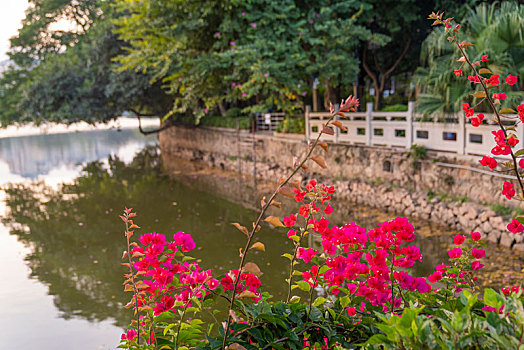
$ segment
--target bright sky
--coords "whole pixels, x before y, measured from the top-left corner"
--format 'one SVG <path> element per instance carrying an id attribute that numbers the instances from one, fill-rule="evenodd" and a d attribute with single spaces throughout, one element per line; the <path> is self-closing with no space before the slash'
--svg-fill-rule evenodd
<path id="1" fill-rule="evenodd" d="M 0 61 L 7 59 L 6 53 L 9 48 L 9 40 L 12 36 L 16 35 L 18 30 L 21 26 L 21 22 L 25 15 L 25 11 L 28 6 L 28 0 L 0 0 Z"/>

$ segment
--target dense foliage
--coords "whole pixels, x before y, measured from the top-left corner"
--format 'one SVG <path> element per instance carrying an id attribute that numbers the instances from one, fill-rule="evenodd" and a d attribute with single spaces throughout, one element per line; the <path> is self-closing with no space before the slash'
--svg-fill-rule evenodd
<path id="1" fill-rule="evenodd" d="M 505 76 L 510 73 L 518 77 L 520 82 L 515 85 L 502 87 L 501 92 L 506 92 L 508 100 L 513 104 L 517 104 L 524 99 L 521 83 L 524 78 L 524 5 L 509 1 L 498 4 L 482 4 L 469 12 L 462 24 L 462 40 L 476 43 L 466 49 L 473 60 L 480 60 L 482 55 L 488 54 L 491 61 L 486 62 L 485 67 L 489 69 L 495 74 Z M 461 111 L 463 102 L 471 102 L 470 91 L 470 86 L 457 78 L 456 73 L 448 68 L 456 66 L 457 60 L 463 55 L 449 44 L 441 29 L 437 27 L 424 42 L 421 56 L 428 66 L 417 70 L 415 80 L 420 85 L 422 92 L 419 97 L 417 107 L 420 112 L 431 114 L 455 113 Z"/>
<path id="2" fill-rule="evenodd" d="M 228 108 L 242 108 L 245 112 L 285 111 L 289 116 L 311 102 L 313 85 L 318 89 L 319 100 L 323 94 L 324 107 L 340 99 L 340 91 L 354 88 L 359 95 L 366 95 L 365 86 L 374 86 L 375 97 L 368 97 L 380 105 L 384 91 L 389 88 L 391 79 L 407 83 L 407 77 L 417 64 L 420 45 L 428 32 L 421 22 L 427 11 L 448 2 L 447 0 L 403 1 L 348 0 L 333 2 L 324 0 L 248 1 L 177 1 L 155 0 L 140 1 L 120 0 L 32 0 L 18 35 L 11 40 L 11 67 L 0 80 L 0 123 L 5 125 L 17 122 L 43 121 L 72 122 L 83 120 L 90 122 L 108 121 L 128 111 L 138 114 L 197 121 L 207 115 L 225 115 Z M 392 103 L 406 103 L 407 96 L 402 87 L 392 99 Z M 404 40 L 403 32 L 410 31 L 409 40 Z M 458 5 L 452 4 L 454 8 L 462 8 L 470 2 Z"/>

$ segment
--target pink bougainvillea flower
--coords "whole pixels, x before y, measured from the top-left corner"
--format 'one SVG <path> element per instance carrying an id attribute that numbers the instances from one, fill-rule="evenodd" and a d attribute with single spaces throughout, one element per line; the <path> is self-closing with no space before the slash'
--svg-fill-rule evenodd
<path id="1" fill-rule="evenodd" d="M 180 231 L 176 233 L 175 233 L 173 237 L 174 243 L 178 246 L 180 246 L 180 249 L 184 252 L 189 252 L 189 251 L 194 249 L 196 246 L 190 234 L 185 234 L 184 232 Z"/>
<path id="2" fill-rule="evenodd" d="M 454 236 L 454 244 L 459 245 L 460 245 L 465 241 L 465 237 L 459 234 L 459 235 Z"/>
<path id="3" fill-rule="evenodd" d="M 454 70 L 454 73 L 457 77 L 462 76 L 463 76 L 463 71 L 461 70 Z"/>
<path id="4" fill-rule="evenodd" d="M 480 164 L 484 166 L 488 166 L 492 171 L 497 165 L 497 161 L 493 158 L 488 156 L 482 156 L 484 157 L 480 160 L 479 161 Z"/>
<path id="5" fill-rule="evenodd" d="M 522 159 L 520 159 L 519 162 L 519 167 L 524 168 L 524 158 Z"/>
<path id="6" fill-rule="evenodd" d="M 495 93 L 491 96 L 495 99 L 503 100 L 506 99 L 507 96 L 506 93 L 502 92 L 503 93 Z"/>
<path id="7" fill-rule="evenodd" d="M 488 54 L 486 54 L 481 56 L 481 61 L 484 62 L 491 60 L 488 58 Z"/>
<path id="8" fill-rule="evenodd" d="M 511 200 L 512 197 L 515 196 L 515 190 L 510 182 L 506 181 L 505 181 L 503 185 L 502 195 L 507 196 L 505 197 L 509 200 Z"/>
<path id="9" fill-rule="evenodd" d="M 478 249 L 474 247 L 472 249 L 472 256 L 476 258 L 477 259 L 479 259 L 485 256 L 485 250 L 481 249 Z"/>
<path id="10" fill-rule="evenodd" d="M 471 265 L 472 270 L 476 271 L 477 270 L 481 269 L 484 265 L 477 260 L 476 260 L 472 262 Z"/>
<path id="11" fill-rule="evenodd" d="M 496 74 L 492 74 L 490 78 L 486 80 L 486 83 L 490 85 L 495 86 L 499 85 L 500 83 L 499 79 L 500 75 Z"/>
<path id="12" fill-rule="evenodd" d="M 356 313 L 356 309 L 354 307 L 351 307 L 347 308 L 348 315 L 350 316 L 350 317 L 355 315 Z"/>
<path id="13" fill-rule="evenodd" d="M 477 241 L 479 241 L 481 237 L 480 233 L 478 232 L 471 232 L 471 236 L 472 240 Z"/>
<path id="14" fill-rule="evenodd" d="M 251 23 L 251 25 L 253 28 L 257 28 L 257 23 Z"/>
<path id="15" fill-rule="evenodd" d="M 236 46 L 236 42 L 234 41 L 230 41 L 230 45 L 232 46 Z"/>
<path id="16" fill-rule="evenodd" d="M 519 140 L 517 139 L 512 135 L 508 138 L 507 143 L 510 147 L 514 147 L 515 145 L 519 143 Z"/>
<path id="17" fill-rule="evenodd" d="M 442 275 L 441 272 L 437 271 L 433 272 L 428 278 L 428 280 L 432 283 L 434 283 L 442 279 Z"/>
<path id="18" fill-rule="evenodd" d="M 137 334 L 135 330 L 133 329 L 128 329 L 127 332 L 121 335 L 121 340 L 133 340 L 136 336 Z"/>
<path id="19" fill-rule="evenodd" d="M 333 209 L 329 203 L 324 210 L 324 213 L 327 215 L 331 214 L 333 211 Z"/>
<path id="20" fill-rule="evenodd" d="M 306 263 L 310 262 L 313 257 L 318 253 L 318 251 L 311 248 L 306 249 L 301 247 L 298 250 L 297 254 L 297 258 L 300 259 L 304 260 L 305 264 Z"/>
<path id="21" fill-rule="evenodd" d="M 452 249 L 449 251 L 448 252 L 449 257 L 452 259 L 458 258 L 460 257 L 462 253 L 462 249 L 458 247 L 453 249 Z"/>
<path id="22" fill-rule="evenodd" d="M 471 123 L 472 126 L 477 127 L 481 125 L 484 118 L 484 115 L 481 113 L 480 113 L 475 117 L 470 119 Z"/>
<path id="23" fill-rule="evenodd" d="M 473 108 L 468 108 L 464 110 L 465 112 L 465 116 L 469 118 L 470 116 L 471 118 L 474 114 L 474 112 Z"/>
<path id="24" fill-rule="evenodd" d="M 297 218 L 295 214 L 292 214 L 283 218 L 284 224 L 285 226 L 289 227 L 294 226 L 297 220 Z"/>
<path id="25" fill-rule="evenodd" d="M 480 82 L 479 78 L 475 75 L 476 76 L 468 76 L 468 79 L 470 82 L 475 84 L 480 83 Z"/>
<path id="26" fill-rule="evenodd" d="M 511 219 L 513 220 L 507 225 L 507 228 L 510 232 L 515 233 L 519 233 L 524 232 L 524 225 L 519 221 L 515 219 Z"/>
<path id="27" fill-rule="evenodd" d="M 507 84 L 513 86 L 511 85 L 515 85 L 517 81 L 517 77 L 515 76 L 513 76 L 510 74 L 509 73 L 505 80 Z"/>
<path id="28" fill-rule="evenodd" d="M 482 308 L 483 311 L 492 312 L 496 312 L 497 310 L 496 308 L 489 306 L 488 307 L 487 305 Z"/>

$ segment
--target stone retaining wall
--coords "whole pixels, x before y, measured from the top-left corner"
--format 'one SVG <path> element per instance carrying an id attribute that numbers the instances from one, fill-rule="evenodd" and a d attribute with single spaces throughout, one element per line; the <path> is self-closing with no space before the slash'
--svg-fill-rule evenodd
<path id="1" fill-rule="evenodd" d="M 321 169 L 311 161 L 309 177 L 328 177 L 335 180 L 342 196 L 349 201 L 379 208 L 388 211 L 438 222 L 457 230 L 481 232 L 488 241 L 524 251 L 523 235 L 514 235 L 506 230 L 507 221 L 479 203 L 488 202 L 515 206 L 516 201 L 506 201 L 499 192 L 505 179 L 477 171 L 476 159 L 458 159 L 440 154 L 429 154 L 429 159 L 417 160 L 408 157 L 405 150 L 330 144 L 328 154 L 320 149 L 315 151 L 325 157 L 329 169 Z M 305 150 L 305 140 L 258 134 L 254 137 L 243 131 L 239 132 L 223 129 L 190 128 L 176 126 L 159 133 L 161 154 L 171 154 L 184 159 L 201 162 L 210 166 L 250 174 L 256 172 L 256 176 L 265 180 L 277 180 L 290 172 L 293 157 L 302 155 Z M 439 193 L 452 197 L 468 198 L 472 202 L 461 202 L 446 203 L 436 198 L 428 199 L 428 191 Z M 466 166 L 466 169 L 447 166 Z M 373 186 L 368 182 L 382 183 Z"/>

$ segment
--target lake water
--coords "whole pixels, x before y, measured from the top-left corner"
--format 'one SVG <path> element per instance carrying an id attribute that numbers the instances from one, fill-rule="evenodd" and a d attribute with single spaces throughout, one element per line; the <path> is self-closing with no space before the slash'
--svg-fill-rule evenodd
<path id="1" fill-rule="evenodd" d="M 155 231 L 170 236 L 179 230 L 193 234 L 197 247 L 192 255 L 219 275 L 238 265 L 238 248 L 243 246 L 244 236 L 231 226 L 231 222 L 250 223 L 256 214 L 245 206 L 250 199 L 242 198 L 243 187 L 248 185 L 227 174 L 186 167 L 180 160 L 180 169 L 169 172 L 180 176 L 168 177 L 163 170 L 154 135 L 146 138 L 133 130 L 105 130 L 77 133 L 0 139 L 0 166 L 2 223 L 0 227 L 0 276 L 4 284 L 0 294 L 0 303 L 2 307 L 0 349 L 114 349 L 118 344 L 121 333 L 132 315 L 122 307 L 131 298 L 122 291 L 123 274 L 127 272 L 120 264 L 125 242 L 122 223 L 118 216 L 125 207 L 132 207 L 138 214 L 135 221 L 145 233 Z M 278 298 L 284 293 L 283 278 L 289 273 L 281 255 L 292 248 L 282 231 L 264 227 L 259 235 L 266 246 L 266 252 L 257 254 L 253 259 L 265 273 L 262 277 L 263 287 Z M 424 263 L 416 265 L 415 274 L 428 275 L 437 263 L 444 261 L 452 232 L 440 227 L 416 221 L 415 225 L 420 235 L 418 242 L 423 248 Z M 522 261 L 514 252 L 491 246 L 482 283 L 488 285 L 504 284 L 518 279 Z M 336 220 L 349 219 L 369 228 L 393 217 L 392 215 L 335 201 L 335 207 L 341 214 Z"/>

